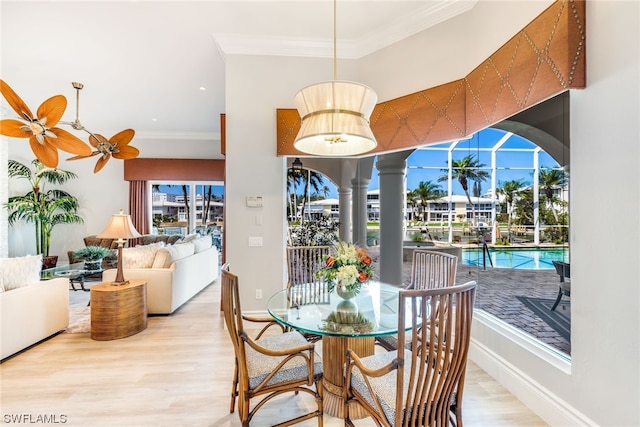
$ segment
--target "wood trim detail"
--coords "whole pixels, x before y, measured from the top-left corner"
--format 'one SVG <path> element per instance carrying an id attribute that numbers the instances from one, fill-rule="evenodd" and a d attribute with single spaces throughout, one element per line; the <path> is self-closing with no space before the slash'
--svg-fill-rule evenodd
<path id="1" fill-rule="evenodd" d="M 199 181 L 225 181 L 225 160 L 215 159 L 165 159 L 143 158 L 137 158 L 124 161 L 124 180 L 129 181 L 170 180 Z"/>
<path id="2" fill-rule="evenodd" d="M 370 122 L 372 130 L 378 142 L 377 148 L 369 152 L 366 156 L 464 138 L 567 90 L 584 88 L 586 83 L 585 0 L 557 0 L 469 74 L 465 78 L 378 104 L 373 111 Z M 292 147 L 300 126 L 300 117 L 296 109 L 277 109 L 277 156 L 299 156 L 305 154 Z"/>

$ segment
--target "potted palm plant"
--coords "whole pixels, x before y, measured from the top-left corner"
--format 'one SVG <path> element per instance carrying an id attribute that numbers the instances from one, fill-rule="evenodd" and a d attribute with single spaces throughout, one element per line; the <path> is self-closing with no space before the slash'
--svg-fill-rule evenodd
<path id="1" fill-rule="evenodd" d="M 103 258 L 113 255 L 111 250 L 105 247 L 99 246 L 87 246 L 74 251 L 74 258 L 83 260 L 85 264 L 85 270 L 98 270 L 102 269 L 102 264 Z"/>
<path id="2" fill-rule="evenodd" d="M 39 160 L 35 159 L 32 163 L 34 170 L 16 160 L 8 160 L 8 176 L 28 180 L 32 189 L 25 194 L 11 197 L 5 205 L 8 211 L 8 221 L 10 225 L 22 220 L 35 225 L 36 253 L 43 254 L 43 268 L 49 268 L 55 266 L 57 262 L 57 255 L 53 261 L 49 253 L 51 242 L 52 229 L 59 224 L 83 223 L 83 218 L 78 215 L 79 203 L 77 198 L 62 190 L 56 188 L 50 189 L 45 188 L 45 184 L 63 184 L 71 179 L 77 178 L 77 175 L 72 172 L 54 168 L 45 167 Z"/>

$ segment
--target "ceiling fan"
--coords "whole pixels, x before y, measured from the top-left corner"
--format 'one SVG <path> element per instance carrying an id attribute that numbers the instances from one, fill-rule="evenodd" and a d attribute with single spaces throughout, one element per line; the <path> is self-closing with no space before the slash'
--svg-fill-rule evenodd
<path id="1" fill-rule="evenodd" d="M 135 135 L 134 129 L 126 129 L 116 134 L 109 139 L 99 134 L 95 134 L 84 127 L 79 120 L 79 92 L 84 87 L 82 83 L 75 82 L 71 83 L 76 90 L 76 119 L 72 122 L 60 121 L 67 105 L 67 99 L 62 95 L 55 95 L 42 103 L 34 116 L 26 104 L 7 83 L 0 79 L 0 91 L 11 107 L 18 115 L 20 119 L 0 119 L 0 134 L 11 137 L 29 139 L 30 146 L 35 156 L 47 167 L 55 168 L 58 164 L 58 149 L 77 155 L 67 160 L 76 160 L 101 155 L 94 169 L 94 173 L 99 172 L 111 157 L 124 160 L 134 158 L 139 155 L 139 149 L 128 145 Z M 83 131 L 89 134 L 89 143 L 94 147 L 95 151 L 79 138 L 67 131 L 55 126 L 58 124 L 67 125 L 76 130 Z"/>

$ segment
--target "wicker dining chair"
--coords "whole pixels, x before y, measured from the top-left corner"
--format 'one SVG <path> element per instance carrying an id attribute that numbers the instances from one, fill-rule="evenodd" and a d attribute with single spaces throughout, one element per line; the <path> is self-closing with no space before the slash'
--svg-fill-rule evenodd
<path id="1" fill-rule="evenodd" d="M 454 392 L 464 380 L 470 337 L 476 282 L 472 281 L 462 285 L 431 289 L 417 290 L 400 290 L 398 320 L 399 342 L 411 342 L 411 350 L 401 346 L 397 350 L 360 358 L 351 350 L 347 350 L 347 364 L 345 394 L 345 425 L 354 426 L 349 416 L 349 405 L 359 404 L 378 426 L 448 426 L 450 422 L 450 407 Z M 408 331 L 404 330 L 407 317 L 413 327 Z M 421 317 L 424 312 L 431 315 Z M 408 313 L 406 307 L 412 307 Z"/>
<path id="2" fill-rule="evenodd" d="M 317 417 L 319 426 L 323 426 L 322 383 L 322 365 L 319 357 L 314 350 L 314 344 L 309 342 L 297 331 L 267 336 L 256 340 L 249 337 L 243 324 L 238 285 L 238 276 L 224 269 L 221 277 L 223 297 L 224 318 L 234 348 L 238 383 L 237 382 L 238 412 L 242 426 L 248 426 L 255 413 L 273 398 L 287 392 L 311 394 L 316 399 L 317 409 L 284 422 L 280 425 L 289 425 Z M 250 406 L 250 401 L 257 396 L 264 396 L 252 409 Z"/>
<path id="3" fill-rule="evenodd" d="M 316 273 L 325 266 L 325 258 L 329 255 L 331 246 L 287 246 L 286 252 L 288 271 L 288 287 L 296 285 L 314 283 L 318 281 Z"/>
<path id="4" fill-rule="evenodd" d="M 406 287 L 406 289 L 431 289 L 455 285 L 458 258 L 454 255 L 442 252 L 416 249 L 413 253 L 411 273 L 411 282 Z M 382 336 L 376 338 L 376 344 L 382 347 L 388 351 L 395 351 L 398 345 L 397 336 L 393 335 L 391 336 Z"/>
<path id="5" fill-rule="evenodd" d="M 242 314 L 242 319 L 253 324 L 258 324 L 262 326 L 257 335 L 254 336 L 254 339 L 258 339 L 263 335 L 271 330 L 271 328 L 278 328 L 280 333 L 281 333 L 286 331 L 283 325 L 279 324 L 272 317 L 261 317 L 249 316 Z M 236 357 L 231 393 L 230 406 L 230 413 L 233 413 L 235 409 L 235 402 L 238 395 L 238 383 L 239 379 L 238 368 L 238 361 Z M 221 271 L 230 272 L 230 263 L 226 263 L 221 266 Z M 224 288 L 221 288 L 221 306 L 224 299 Z"/>
<path id="6" fill-rule="evenodd" d="M 331 246 L 289 246 L 286 248 L 287 268 L 288 274 L 287 287 L 292 288 L 299 286 L 306 286 L 310 291 L 305 292 L 306 296 L 317 295 L 329 295 L 326 291 L 326 283 L 323 279 L 316 276 L 316 273 L 326 265 L 326 258 L 330 252 Z M 319 335 L 308 333 L 302 333 L 308 341 L 314 342 L 323 338 Z"/>
<path id="7" fill-rule="evenodd" d="M 433 289 L 451 286 L 455 285 L 458 259 L 455 255 L 437 251 L 423 250 L 415 250 L 413 254 L 411 276 L 411 282 L 406 289 Z M 451 423 L 457 427 L 462 427 L 462 398 L 464 383 L 464 373 L 461 380 L 452 396 L 450 408 L 451 412 Z M 396 335 L 390 336 L 382 336 L 376 338 L 376 344 L 382 347 L 388 351 L 396 351 L 398 347 L 398 340 Z M 411 343 L 407 342 L 404 347 L 411 349 Z"/>

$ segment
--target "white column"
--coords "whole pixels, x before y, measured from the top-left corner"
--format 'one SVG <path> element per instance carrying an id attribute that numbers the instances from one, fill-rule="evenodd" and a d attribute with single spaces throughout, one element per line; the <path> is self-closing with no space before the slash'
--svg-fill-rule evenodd
<path id="1" fill-rule="evenodd" d="M 380 281 L 401 286 L 403 277 L 403 226 L 404 176 L 406 168 L 406 158 L 410 153 L 395 153 L 380 156 L 376 165 L 379 172 L 380 182 Z"/>
<path id="2" fill-rule="evenodd" d="M 351 180 L 353 192 L 352 203 L 352 222 L 353 226 L 352 233 L 352 242 L 356 245 L 363 247 L 366 247 L 367 243 L 367 191 L 370 179 L 368 178 L 356 177 Z"/>
<path id="3" fill-rule="evenodd" d="M 339 202 L 339 238 L 343 241 L 351 241 L 351 200 L 352 192 L 351 188 L 341 187 L 338 188 Z M 366 189 L 365 191 L 365 197 L 366 195 Z M 366 236 L 366 229 L 365 234 Z"/>

